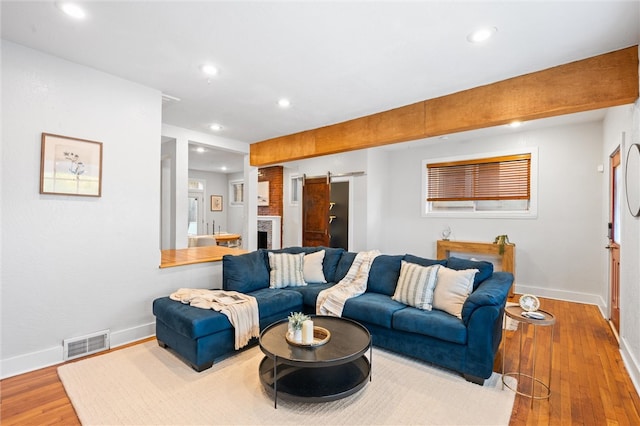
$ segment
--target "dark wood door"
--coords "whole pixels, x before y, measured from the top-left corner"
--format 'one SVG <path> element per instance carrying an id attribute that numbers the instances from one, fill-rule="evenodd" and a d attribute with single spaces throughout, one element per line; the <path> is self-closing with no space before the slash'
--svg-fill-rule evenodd
<path id="1" fill-rule="evenodd" d="M 327 181 L 327 178 L 321 178 L 305 179 L 303 186 L 303 231 L 302 242 L 303 246 L 329 246 L 330 237 L 329 232 L 329 216 L 330 186 Z"/>

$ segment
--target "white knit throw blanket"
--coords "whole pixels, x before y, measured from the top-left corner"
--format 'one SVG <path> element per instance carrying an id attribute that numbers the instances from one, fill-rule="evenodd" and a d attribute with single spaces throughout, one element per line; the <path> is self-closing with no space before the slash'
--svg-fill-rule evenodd
<path id="1" fill-rule="evenodd" d="M 254 297 L 241 293 L 233 291 L 180 288 L 174 293 L 170 295 L 170 299 L 202 309 L 212 309 L 226 315 L 235 330 L 235 349 L 237 350 L 247 345 L 252 337 L 259 337 L 259 314 L 257 301 Z"/>
<path id="2" fill-rule="evenodd" d="M 359 252 L 356 256 L 346 276 L 335 285 L 319 293 L 316 302 L 316 313 L 319 315 L 327 315 L 341 317 L 344 306 L 348 299 L 362 294 L 366 291 L 369 271 L 374 259 L 381 253 L 377 250 L 370 250 L 372 251 Z"/>

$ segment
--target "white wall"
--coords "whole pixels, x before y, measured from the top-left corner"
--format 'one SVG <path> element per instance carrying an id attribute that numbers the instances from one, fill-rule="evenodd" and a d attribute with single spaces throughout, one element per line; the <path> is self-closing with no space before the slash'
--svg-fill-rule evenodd
<path id="1" fill-rule="evenodd" d="M 435 256 L 435 242 L 446 224 L 453 230 L 452 239 L 491 242 L 498 235 L 507 234 L 516 247 L 516 290 L 562 299 L 576 300 L 603 305 L 602 280 L 605 266 L 602 260 L 603 238 L 606 234 L 606 222 L 602 216 L 603 195 L 601 191 L 604 175 L 596 170 L 602 162 L 602 127 L 600 123 L 588 123 L 579 125 L 556 127 L 526 132 L 526 124 L 519 133 L 473 140 L 456 141 L 455 136 L 441 143 L 420 148 L 392 151 L 389 156 L 389 188 L 389 200 L 385 218 L 385 250 L 399 253 L 408 252 L 429 257 Z M 538 217 L 534 219 L 488 219 L 426 218 L 421 216 L 421 161 L 425 159 L 517 149 L 537 146 L 539 156 L 538 203 Z"/>
<path id="2" fill-rule="evenodd" d="M 0 376 L 5 377 L 62 362 L 62 340 L 110 328 L 112 347 L 154 334 L 154 318 L 151 311 L 152 301 L 181 287 L 213 287 L 220 284 L 221 266 L 206 264 L 160 270 L 159 242 L 161 103 L 161 92 L 11 43 L 2 41 L 2 149 L 1 172 L 2 189 L 1 220 L 1 333 Z M 102 198 L 45 195 L 39 195 L 40 141 L 42 131 L 103 142 L 103 173 Z"/>
<path id="3" fill-rule="evenodd" d="M 640 303 L 640 218 L 633 217 L 629 212 L 626 202 L 626 194 L 622 198 L 621 222 L 620 261 L 621 265 L 620 282 L 620 345 L 623 359 L 637 389 L 640 389 L 640 315 L 638 315 L 638 307 Z M 624 106 L 610 110 L 604 122 L 604 145 L 603 156 L 609 156 L 618 145 L 621 151 L 621 164 L 623 168 L 623 177 L 626 164 L 626 156 L 630 145 L 640 143 L 640 101 L 633 106 Z M 608 252 L 603 256 L 608 265 Z M 608 192 L 608 186 L 602 190 Z M 607 286 L 607 301 L 609 296 Z"/>

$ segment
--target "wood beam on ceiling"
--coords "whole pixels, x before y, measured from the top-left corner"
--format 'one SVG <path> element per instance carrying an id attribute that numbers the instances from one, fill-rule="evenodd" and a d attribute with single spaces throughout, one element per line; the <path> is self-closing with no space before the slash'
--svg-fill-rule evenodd
<path id="1" fill-rule="evenodd" d="M 616 106 L 633 103 L 639 97 L 638 46 L 628 48 L 490 84 L 336 124 L 255 143 L 250 145 L 250 165 L 261 166 L 367 148 L 507 124 L 515 120 L 525 121 Z"/>

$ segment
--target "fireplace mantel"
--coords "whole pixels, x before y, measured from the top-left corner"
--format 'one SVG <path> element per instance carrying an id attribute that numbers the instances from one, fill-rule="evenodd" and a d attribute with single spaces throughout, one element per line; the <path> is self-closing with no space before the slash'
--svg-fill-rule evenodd
<path id="1" fill-rule="evenodd" d="M 268 239 L 271 243 L 270 249 L 281 249 L 281 216 L 275 216 L 257 215 L 258 226 L 258 230 L 260 230 L 260 222 L 266 223 L 266 222 L 270 223 L 270 229 L 266 230 L 269 234 Z"/>

